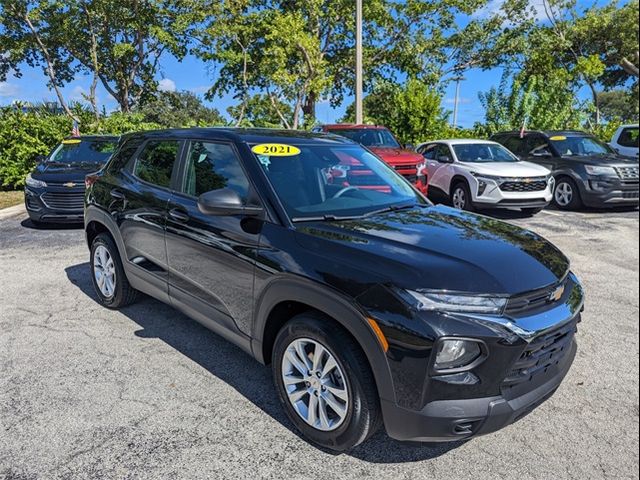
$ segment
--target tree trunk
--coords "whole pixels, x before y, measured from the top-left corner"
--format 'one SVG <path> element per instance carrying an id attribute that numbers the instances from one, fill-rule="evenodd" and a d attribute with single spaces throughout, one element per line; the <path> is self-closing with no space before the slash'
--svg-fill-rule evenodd
<path id="1" fill-rule="evenodd" d="M 594 84 L 589 83 L 588 85 L 592 93 L 593 103 L 594 101 L 595 114 L 594 112 L 595 119 L 594 119 L 596 128 L 600 125 L 601 117 L 600 104 L 600 100 L 596 88 Z"/>

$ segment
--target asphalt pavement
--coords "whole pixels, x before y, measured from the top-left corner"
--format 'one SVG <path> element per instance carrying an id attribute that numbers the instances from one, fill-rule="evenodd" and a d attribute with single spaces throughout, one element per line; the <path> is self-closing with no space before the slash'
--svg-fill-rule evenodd
<path id="1" fill-rule="evenodd" d="M 501 218 L 536 231 L 555 243 L 569 256 L 588 293 L 586 311 L 578 333 L 579 349 L 574 365 L 555 396 L 519 422 L 495 434 L 465 442 L 437 445 L 405 444 L 391 440 L 381 431 L 370 441 L 348 453 L 338 455 L 315 448 L 296 433 L 277 402 L 269 371 L 232 345 L 166 305 L 147 297 L 120 312 L 103 309 L 97 302 L 90 282 L 87 250 L 81 228 L 35 229 L 23 215 L 0 220 L 0 479 L 13 479 L 243 478 L 338 479 L 509 478 L 530 479 L 638 478 L 639 419 L 638 212 L 569 212 L 545 211 L 531 219 L 503 213 Z"/>

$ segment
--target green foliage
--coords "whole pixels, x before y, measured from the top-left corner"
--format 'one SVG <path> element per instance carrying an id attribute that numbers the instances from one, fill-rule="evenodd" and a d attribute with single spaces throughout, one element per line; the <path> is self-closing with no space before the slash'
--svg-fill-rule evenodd
<path id="1" fill-rule="evenodd" d="M 226 110 L 233 120 L 234 125 L 240 127 L 275 128 L 284 128 L 285 126 L 278 112 L 282 113 L 285 118 L 290 118 L 292 114 L 291 106 L 287 104 L 276 100 L 275 108 L 271 99 L 266 95 L 254 95 L 246 99 L 246 103 L 233 106 Z"/>
<path id="2" fill-rule="evenodd" d="M 441 105 L 441 96 L 439 92 L 422 81 L 415 79 L 410 79 L 401 87 L 395 84 L 385 83 L 377 87 L 374 92 L 365 98 L 366 123 L 380 124 L 387 127 L 404 143 L 416 144 L 434 138 L 445 138 L 451 136 L 454 130 L 449 127 L 447 122 L 448 112 L 444 111 Z M 355 109 L 352 104 L 347 110 L 344 121 L 353 122 L 355 117 Z"/>
<path id="3" fill-rule="evenodd" d="M 629 91 L 622 89 L 617 89 L 605 92 L 600 92 L 598 96 L 601 110 L 604 119 L 611 122 L 619 121 L 625 123 L 638 123 L 639 117 L 639 101 L 637 83 L 635 87 Z"/>
<path id="4" fill-rule="evenodd" d="M 202 126 L 218 126 L 225 125 L 226 121 L 216 109 L 205 106 L 197 95 L 186 91 L 181 92 L 158 92 L 143 105 L 135 110 L 141 115 L 145 122 L 154 123 L 166 128 L 172 128 Z"/>
<path id="5" fill-rule="evenodd" d="M 11 108 L 2 108 L 0 112 L 0 187 L 21 187 L 27 174 L 34 166 L 37 155 L 48 155 L 59 142 L 70 134 L 72 127 L 72 121 L 68 116 L 60 114 L 52 114 L 43 109 L 36 109 L 27 113 Z M 127 114 L 117 113 L 108 117 L 102 118 L 100 122 L 90 123 L 91 113 L 75 104 L 74 111 L 79 116 L 88 120 L 82 127 L 82 133 L 121 134 L 134 131 L 157 129 L 159 125 L 147 122 L 141 114 Z"/>

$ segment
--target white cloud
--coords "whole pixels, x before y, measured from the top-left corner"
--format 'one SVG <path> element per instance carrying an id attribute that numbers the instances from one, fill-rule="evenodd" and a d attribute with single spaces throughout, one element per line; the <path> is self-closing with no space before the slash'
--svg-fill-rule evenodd
<path id="1" fill-rule="evenodd" d="M 459 99 L 459 105 L 463 105 L 470 104 L 474 101 L 471 98 L 461 97 Z M 445 99 L 444 103 L 448 105 L 454 105 L 455 103 L 455 98 L 448 98 L 446 99 Z"/>
<path id="2" fill-rule="evenodd" d="M 210 89 L 212 87 L 203 85 L 201 86 L 194 87 L 189 89 L 189 91 L 195 94 L 203 94 L 207 93 Z"/>
<path id="3" fill-rule="evenodd" d="M 473 13 L 472 18 L 478 20 L 484 20 L 490 18 L 494 15 L 502 13 L 502 8 L 506 0 L 489 0 L 486 6 Z M 548 20 L 544 4 L 545 0 L 529 0 L 528 4 L 531 11 L 532 18 L 539 22 L 544 22 Z M 509 23 L 508 18 L 505 23 Z"/>
<path id="4" fill-rule="evenodd" d="M 175 92 L 176 90 L 176 85 L 174 81 L 168 78 L 163 78 L 165 79 L 161 79 L 158 83 L 158 90 L 164 92 Z"/>
<path id="5" fill-rule="evenodd" d="M 4 83 L 0 82 L 0 97 L 14 97 L 18 94 L 20 89 L 17 85 L 10 83 Z"/>
<path id="6" fill-rule="evenodd" d="M 70 96 L 71 100 L 81 102 L 85 101 L 85 99 L 83 95 L 87 95 L 89 93 L 82 86 L 78 85 L 79 86 L 75 86 L 71 92 Z"/>

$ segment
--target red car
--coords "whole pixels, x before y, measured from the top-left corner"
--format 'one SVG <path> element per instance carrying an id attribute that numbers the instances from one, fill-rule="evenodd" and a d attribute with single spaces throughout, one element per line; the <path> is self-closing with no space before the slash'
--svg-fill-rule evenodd
<path id="1" fill-rule="evenodd" d="M 332 133 L 343 136 L 355 141 L 366 147 L 415 185 L 423 194 L 427 195 L 428 183 L 426 171 L 423 167 L 424 159 L 421 155 L 402 146 L 388 128 L 383 126 L 346 124 L 334 124 L 315 127 L 312 131 Z M 350 177 L 362 177 L 357 183 L 362 188 L 376 188 L 375 185 L 366 185 L 367 172 L 363 170 L 352 169 Z M 353 184 L 355 179 L 351 178 L 349 183 Z"/>

